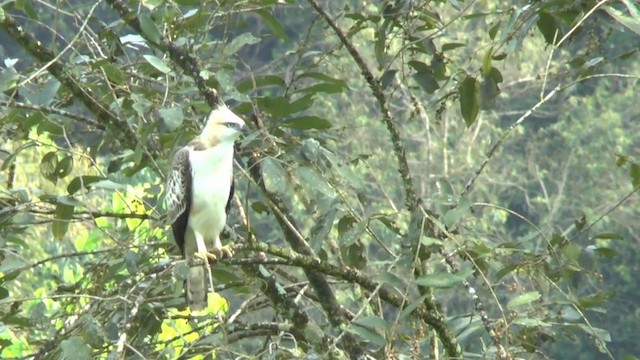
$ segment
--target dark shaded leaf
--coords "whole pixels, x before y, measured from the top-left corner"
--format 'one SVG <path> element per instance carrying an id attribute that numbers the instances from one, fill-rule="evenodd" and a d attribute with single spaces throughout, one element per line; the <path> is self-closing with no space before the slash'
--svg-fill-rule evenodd
<path id="1" fill-rule="evenodd" d="M 110 81 L 118 85 L 123 85 L 125 82 L 125 78 L 123 74 L 116 66 L 111 63 L 107 62 L 105 62 L 100 66 L 102 70 L 103 70 L 109 81 Z"/>
<path id="2" fill-rule="evenodd" d="M 238 91 L 242 92 L 246 92 L 255 88 L 270 86 L 285 87 L 285 82 L 283 78 L 279 76 L 273 75 L 263 75 L 261 76 L 257 76 L 240 81 L 236 87 Z"/>
<path id="3" fill-rule="evenodd" d="M 73 168 L 73 157 L 71 156 L 66 156 L 63 158 L 58 163 L 55 171 L 58 179 L 64 178 L 70 174 Z"/>
<path id="4" fill-rule="evenodd" d="M 279 38 L 284 41 L 290 40 L 286 34 L 284 26 L 272 15 L 269 11 L 260 9 L 256 11 L 265 22 L 273 34 Z"/>
<path id="5" fill-rule="evenodd" d="M 54 215 L 54 220 L 52 224 L 52 229 L 53 235 L 56 240 L 61 240 L 65 235 L 68 229 L 69 224 L 74 212 L 74 206 L 66 205 L 68 204 L 58 203 L 55 210 Z"/>
<path id="6" fill-rule="evenodd" d="M 442 46 L 442 50 L 443 52 L 452 50 L 458 48 L 466 46 L 466 44 L 462 43 L 447 43 Z"/>
<path id="7" fill-rule="evenodd" d="M 58 158 L 56 152 L 49 152 L 44 155 L 41 160 L 40 167 L 40 171 L 44 178 L 54 183 L 55 184 L 58 178 L 57 179 L 56 169 L 58 165 Z"/>
<path id="8" fill-rule="evenodd" d="M 74 178 L 67 187 L 67 190 L 70 195 L 74 194 L 79 190 L 84 187 L 84 188 L 88 189 L 90 185 L 99 181 L 107 179 L 101 176 L 85 175 Z"/>
<path id="9" fill-rule="evenodd" d="M 492 77 L 485 77 L 480 85 L 479 98 L 479 102 L 481 110 L 486 110 L 493 109 L 495 106 L 497 98 L 499 94 L 499 89 Z"/>
<path id="10" fill-rule="evenodd" d="M 355 239 L 352 243 L 342 249 L 343 258 L 346 264 L 357 269 L 362 269 L 366 267 L 367 261 L 366 252 L 366 248 L 361 241 Z"/>
<path id="11" fill-rule="evenodd" d="M 434 92 L 439 89 L 439 85 L 431 69 L 415 73 L 412 77 L 420 86 L 424 90 L 428 93 L 432 94 Z"/>
<path id="12" fill-rule="evenodd" d="M 392 69 L 385 71 L 385 73 L 381 76 L 380 81 L 381 86 L 384 90 L 385 89 L 390 85 L 398 71 L 399 70 Z"/>
<path id="13" fill-rule="evenodd" d="M 542 34 L 547 44 L 554 45 L 554 37 L 556 42 L 561 39 L 563 35 L 560 28 L 553 15 L 545 11 L 539 11 L 538 16 L 537 27 Z"/>
<path id="14" fill-rule="evenodd" d="M 258 104 L 261 109 L 275 118 L 280 118 L 309 109 L 313 104 L 313 94 L 307 94 L 291 102 L 286 98 L 278 96 L 265 97 L 261 97 L 257 99 Z"/>
<path id="15" fill-rule="evenodd" d="M 300 117 L 292 118 L 285 120 L 282 124 L 288 128 L 301 129 L 326 129 L 331 128 L 332 124 L 326 119 L 315 116 L 302 116 Z"/>

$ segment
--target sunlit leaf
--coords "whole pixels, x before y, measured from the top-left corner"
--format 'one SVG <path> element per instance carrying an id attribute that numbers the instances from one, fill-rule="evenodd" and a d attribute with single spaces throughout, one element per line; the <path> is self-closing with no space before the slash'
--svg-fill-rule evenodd
<path id="1" fill-rule="evenodd" d="M 618 240 L 624 240 L 623 236 L 617 233 L 607 232 L 603 232 L 605 233 L 600 233 L 594 236 L 594 238 L 599 239 Z"/>
<path id="2" fill-rule="evenodd" d="M 167 74 L 171 72 L 171 69 L 167 66 L 165 65 L 163 61 L 156 57 L 152 55 L 143 55 L 143 58 L 151 65 L 156 69 L 162 73 Z"/>
<path id="3" fill-rule="evenodd" d="M 533 292 L 528 292 L 520 295 L 512 299 L 507 303 L 507 307 L 511 309 L 517 308 L 531 303 L 540 299 L 542 295 L 537 291 L 531 291 Z"/>
<path id="4" fill-rule="evenodd" d="M 468 76 L 464 80 L 459 87 L 460 101 L 461 111 L 466 125 L 469 127 L 474 123 L 478 115 L 479 109 L 479 98 L 477 81 L 473 78 Z"/>
<path id="5" fill-rule="evenodd" d="M 464 280 L 474 271 L 467 271 L 469 270 L 457 273 L 440 273 L 429 275 L 423 276 L 416 279 L 416 284 L 422 286 L 436 288 L 448 288 L 461 285 L 463 280 Z"/>

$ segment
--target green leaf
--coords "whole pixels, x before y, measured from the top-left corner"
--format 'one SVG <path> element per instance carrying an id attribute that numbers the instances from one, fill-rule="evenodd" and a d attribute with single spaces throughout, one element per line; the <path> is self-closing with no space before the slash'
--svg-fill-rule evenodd
<path id="1" fill-rule="evenodd" d="M 0 72 L 0 91 L 4 91 L 14 89 L 18 82 L 20 76 L 14 68 L 7 68 Z"/>
<path id="2" fill-rule="evenodd" d="M 439 90 L 439 85 L 433 72 L 430 68 L 426 70 L 418 72 L 412 75 L 412 77 L 418 84 L 421 87 L 428 93 L 430 94 L 434 93 L 438 88 Z"/>
<path id="3" fill-rule="evenodd" d="M 541 298 L 541 294 L 537 291 L 531 291 L 533 292 L 528 292 L 520 295 L 512 299 L 507 303 L 507 308 L 512 309 L 526 305 L 538 300 Z"/>
<path id="4" fill-rule="evenodd" d="M 173 107 L 171 108 L 164 108 L 159 110 L 159 114 L 162 119 L 168 130 L 172 131 L 178 128 L 182 123 L 184 119 L 184 115 L 182 109 L 178 107 Z"/>
<path id="5" fill-rule="evenodd" d="M 320 84 L 315 84 L 305 88 L 303 88 L 297 91 L 299 93 L 306 93 L 310 94 L 323 93 L 331 94 L 332 93 L 338 93 L 342 92 L 345 88 L 343 85 L 334 83 L 318 83 Z"/>
<path id="6" fill-rule="evenodd" d="M 34 104 L 45 106 L 49 106 L 54 100 L 57 93 L 61 86 L 61 83 L 55 78 L 50 78 L 47 82 L 41 89 L 31 96 L 29 98 L 30 102 Z"/>
<path id="7" fill-rule="evenodd" d="M 399 70 L 393 69 L 392 69 L 385 71 L 385 72 L 380 78 L 380 83 L 382 88 L 385 89 L 389 86 L 394 79 L 398 71 Z"/>
<path id="8" fill-rule="evenodd" d="M 248 78 L 243 80 L 236 85 L 236 89 L 241 92 L 246 92 L 255 88 L 270 86 L 284 87 L 285 85 L 284 79 L 282 77 L 274 75 L 262 75 Z"/>
<path id="9" fill-rule="evenodd" d="M 82 337 L 78 336 L 73 336 L 61 342 L 62 354 L 63 357 L 68 360 L 88 360 L 92 359 L 91 349 L 84 341 Z"/>
<path id="10" fill-rule="evenodd" d="M 2 287 L 0 287 L 0 300 L 7 298 L 9 295 L 9 294 L 8 290 Z"/>
<path id="11" fill-rule="evenodd" d="M 374 331 L 370 329 L 353 324 L 344 330 L 353 334 L 357 335 L 366 341 L 377 346 L 382 347 L 386 346 L 386 339 Z"/>
<path id="12" fill-rule="evenodd" d="M 623 236 L 619 235 L 621 234 L 610 232 L 604 232 L 606 233 L 601 233 L 594 236 L 594 238 L 599 239 L 618 240 L 624 240 Z"/>
<path id="13" fill-rule="evenodd" d="M 258 98 L 257 100 L 259 108 L 268 113 L 275 118 L 279 118 L 303 111 L 309 109 L 313 104 L 313 94 L 307 94 L 294 101 L 290 102 L 291 100 L 280 96 L 262 97 Z"/>
<path id="14" fill-rule="evenodd" d="M 40 165 L 40 171 L 44 178 L 54 183 L 55 184 L 57 180 L 56 169 L 58 165 L 58 158 L 56 152 L 48 152 L 42 157 Z"/>
<path id="15" fill-rule="evenodd" d="M 52 224 L 52 229 L 53 235 L 56 240 L 61 240 L 65 235 L 68 229 L 69 223 L 74 211 L 74 207 L 63 203 L 58 203 L 55 210 L 54 215 L 54 220 Z"/>
<path id="16" fill-rule="evenodd" d="M 284 169 L 279 161 L 271 158 L 264 158 L 261 163 L 262 176 L 265 186 L 269 192 L 273 192 L 281 194 L 285 193 L 287 189 L 286 173 Z"/>
<path id="17" fill-rule="evenodd" d="M 166 66 L 162 60 L 152 55 L 143 55 L 144 59 L 152 66 L 159 71 L 164 74 L 167 74 L 171 72 L 171 69 L 167 66 Z"/>
<path id="18" fill-rule="evenodd" d="M 243 47 L 246 45 L 250 45 L 258 43 L 261 40 L 248 32 L 241 34 L 233 39 L 230 44 L 229 44 L 224 48 L 224 52 L 226 56 L 230 56 L 236 53 Z"/>
<path id="19" fill-rule="evenodd" d="M 470 201 L 465 198 L 461 198 L 456 206 L 456 207 L 450 210 L 445 213 L 443 221 L 445 225 L 448 229 L 454 228 L 460 221 L 463 218 L 470 213 L 471 205 Z"/>
<path id="20" fill-rule="evenodd" d="M 486 76 L 488 75 L 492 67 L 492 59 L 493 47 L 490 47 L 485 54 L 483 58 L 482 69 L 482 73 L 485 77 Z"/>
<path id="21" fill-rule="evenodd" d="M 343 258 L 346 264 L 351 267 L 361 270 L 365 268 L 367 264 L 366 248 L 361 241 L 357 240 L 347 246 L 343 246 L 342 249 Z"/>
<path id="22" fill-rule="evenodd" d="M 475 121 L 478 115 L 479 109 L 479 99 L 477 82 L 474 78 L 467 76 L 459 86 L 460 102 L 461 110 L 463 118 L 467 127 L 470 127 Z"/>
<path id="23" fill-rule="evenodd" d="M 390 330 L 389 327 L 389 323 L 383 319 L 377 316 L 371 315 L 370 316 L 366 316 L 358 318 L 353 321 L 354 324 L 365 327 L 381 330 L 385 332 Z"/>
<path id="24" fill-rule="evenodd" d="M 538 16 L 537 27 L 542 34 L 547 44 L 552 45 L 554 44 L 554 40 L 559 41 L 562 37 L 562 31 L 553 15 L 545 11 L 539 11 Z"/>
<path id="25" fill-rule="evenodd" d="M 101 176 L 85 175 L 84 176 L 80 176 L 73 179 L 69 184 L 67 188 L 68 194 L 72 195 L 82 188 L 88 189 L 90 185 L 99 181 L 107 179 Z"/>
<path id="26" fill-rule="evenodd" d="M 448 44 L 443 44 L 442 49 L 443 52 L 452 50 L 458 48 L 466 46 L 466 44 L 462 43 L 446 43 Z"/>
<path id="27" fill-rule="evenodd" d="M 479 98 L 479 105 L 482 110 L 486 110 L 493 109 L 495 106 L 496 100 L 499 94 L 499 89 L 493 78 L 489 76 L 485 77 L 480 85 Z"/>
<path id="28" fill-rule="evenodd" d="M 64 178 L 70 174 L 73 168 L 73 157 L 71 156 L 66 156 L 63 158 L 58 163 L 55 171 L 58 179 Z"/>
<path id="29" fill-rule="evenodd" d="M 632 179 L 632 186 L 635 188 L 640 187 L 640 165 L 633 163 L 630 166 L 630 175 Z"/>
<path id="30" fill-rule="evenodd" d="M 422 286 L 434 288 L 449 288 L 460 285 L 467 277 L 473 273 L 473 270 L 467 270 L 456 273 L 440 273 L 429 275 L 423 276 L 416 279 L 416 284 Z"/>
<path id="31" fill-rule="evenodd" d="M 502 22 L 498 21 L 496 23 L 489 28 L 488 34 L 491 40 L 494 40 L 501 23 Z"/>
<path id="32" fill-rule="evenodd" d="M 256 11 L 267 25 L 273 34 L 285 42 L 289 40 L 288 36 L 286 34 L 284 26 L 272 15 L 270 11 L 260 9 Z"/>
<path id="33" fill-rule="evenodd" d="M 319 129 L 319 130 L 331 128 L 332 124 L 327 120 L 323 118 L 316 116 L 302 116 L 288 119 L 283 122 L 282 125 L 289 128 L 298 129 Z"/>
<path id="34" fill-rule="evenodd" d="M 401 320 L 408 316 L 417 308 L 422 304 L 424 300 L 429 295 L 428 293 L 423 295 L 418 299 L 414 301 L 405 307 L 400 314 L 398 318 Z"/>
<path id="35" fill-rule="evenodd" d="M 622 12 L 610 6 L 605 6 L 604 9 L 609 15 L 621 24 L 626 27 L 630 30 L 640 36 L 640 16 L 633 17 L 627 16 Z M 633 5 L 628 9 L 631 11 Z"/>
<path id="36" fill-rule="evenodd" d="M 101 65 L 101 69 L 103 70 L 109 81 L 110 81 L 118 85 L 123 85 L 125 82 L 125 78 L 122 72 L 114 65 L 110 63 L 105 63 Z"/>
<path id="37" fill-rule="evenodd" d="M 143 12 L 138 15 L 139 22 L 143 34 L 147 40 L 158 45 L 161 41 L 161 35 L 156 25 L 153 21 L 148 14 Z"/>

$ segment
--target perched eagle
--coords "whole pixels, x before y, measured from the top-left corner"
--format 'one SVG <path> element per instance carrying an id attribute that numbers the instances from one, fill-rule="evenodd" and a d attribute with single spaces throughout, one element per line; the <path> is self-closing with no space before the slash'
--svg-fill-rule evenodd
<path id="1" fill-rule="evenodd" d="M 207 297 L 209 285 L 208 260 L 214 261 L 224 255 L 232 257 L 232 248 L 221 244 L 220 235 L 224 228 L 229 207 L 234 192 L 233 175 L 234 143 L 246 128 L 245 122 L 222 103 L 207 116 L 205 127 L 201 134 L 177 152 L 173 157 L 166 187 L 165 201 L 175 240 L 189 266 L 189 271 L 186 281 L 186 299 L 191 310 L 201 310 L 207 307 Z M 194 257 L 202 260 L 194 262 Z"/>

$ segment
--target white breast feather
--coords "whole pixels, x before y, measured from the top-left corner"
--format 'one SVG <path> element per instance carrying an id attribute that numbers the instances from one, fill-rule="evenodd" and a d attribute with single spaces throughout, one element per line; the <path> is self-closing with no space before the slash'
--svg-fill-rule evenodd
<path id="1" fill-rule="evenodd" d="M 192 201 L 188 224 L 192 231 L 202 234 L 205 241 L 209 246 L 214 244 L 222 231 L 226 221 L 226 205 L 229 197 L 232 180 L 233 162 L 233 144 L 222 143 L 210 149 L 202 151 L 196 151 L 190 150 L 189 157 L 191 162 L 193 183 L 192 184 Z"/>

